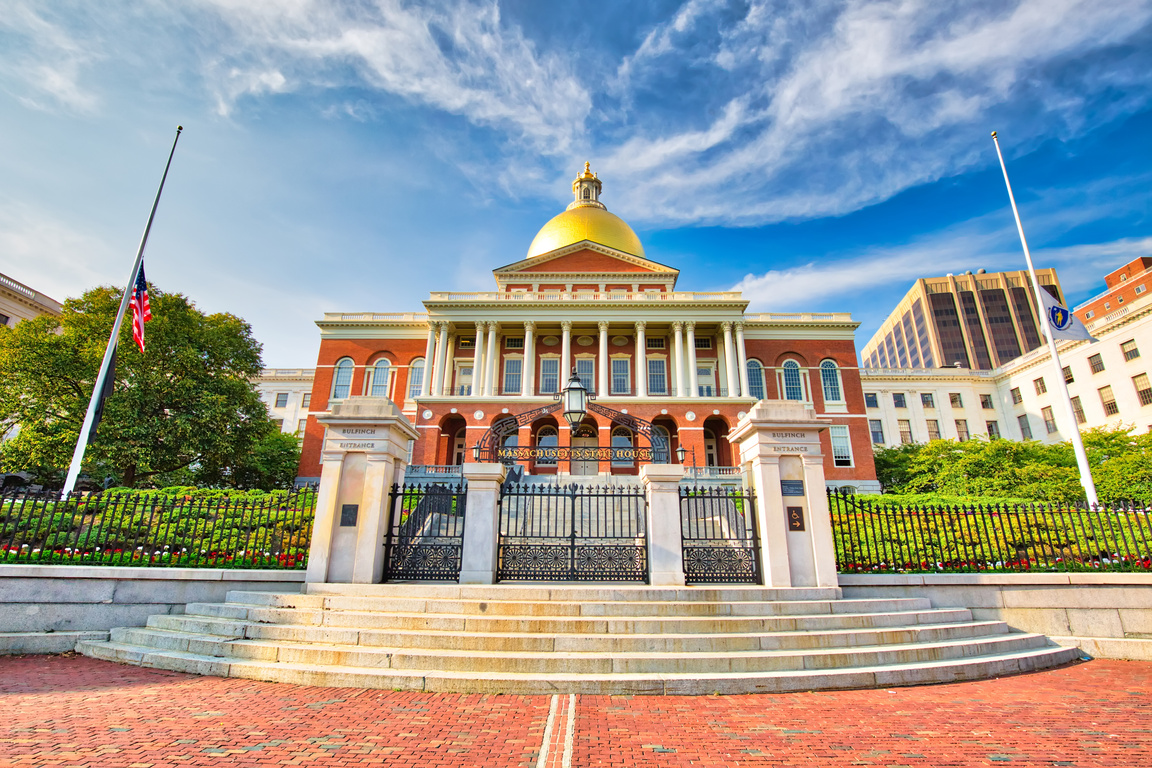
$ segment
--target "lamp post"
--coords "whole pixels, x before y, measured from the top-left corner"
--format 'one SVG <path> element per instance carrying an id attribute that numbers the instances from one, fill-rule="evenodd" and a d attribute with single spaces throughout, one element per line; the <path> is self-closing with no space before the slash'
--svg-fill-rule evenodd
<path id="1" fill-rule="evenodd" d="M 584 386 L 575 370 L 573 370 L 572 375 L 566 386 L 557 396 L 563 407 L 563 416 L 572 430 L 576 429 L 586 416 L 588 400 L 594 396 L 590 395 Z"/>
<path id="2" fill-rule="evenodd" d="M 688 450 L 682 444 L 675 450 L 679 463 L 683 465 L 687 456 Z M 696 467 L 696 460 L 695 449 L 691 448 L 692 458 L 692 464 L 694 471 Z"/>
<path id="3" fill-rule="evenodd" d="M 472 448 L 472 452 L 474 460 L 477 464 L 480 461 L 481 447 L 479 442 L 476 442 Z"/>

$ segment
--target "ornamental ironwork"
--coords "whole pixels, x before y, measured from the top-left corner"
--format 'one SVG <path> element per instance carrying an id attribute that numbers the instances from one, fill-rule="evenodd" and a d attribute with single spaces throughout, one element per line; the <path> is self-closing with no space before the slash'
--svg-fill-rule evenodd
<path id="1" fill-rule="evenodd" d="M 648 582 L 648 562 L 646 522 L 647 502 L 643 489 L 638 486 L 601 486 L 522 484 L 506 484 L 502 490 L 500 504 L 497 579 L 501 581 L 527 580 L 538 581 L 603 581 Z"/>
<path id="2" fill-rule="evenodd" d="M 466 493 L 464 485 L 409 484 L 392 486 L 390 497 L 391 523 L 386 534 L 384 581 L 412 580 L 459 581 L 465 520 Z"/>
<path id="3" fill-rule="evenodd" d="M 760 546 L 756 521 L 754 493 L 750 490 L 707 487 L 681 487 L 679 491 L 681 512 L 683 564 L 686 584 L 713 583 L 762 583 L 760 567 Z"/>

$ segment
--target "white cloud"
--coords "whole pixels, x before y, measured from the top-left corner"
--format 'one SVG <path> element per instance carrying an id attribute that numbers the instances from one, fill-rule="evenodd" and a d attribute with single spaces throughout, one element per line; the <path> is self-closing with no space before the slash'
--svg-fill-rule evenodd
<path id="1" fill-rule="evenodd" d="M 99 58 L 94 43 L 78 40 L 58 24 L 54 23 L 43 13 L 39 13 L 26 3 L 13 0 L 0 9 L 0 44 L 7 37 L 10 42 L 4 45 L 5 53 L 0 59 L 0 78 L 14 95 L 27 107 L 44 110 L 62 107 L 73 112 L 89 112 L 99 104 L 96 94 L 80 83 L 81 75 L 92 62 Z"/>
<path id="2" fill-rule="evenodd" d="M 14 278 L 59 301 L 79 294 L 95 285 L 108 283 L 112 265 L 124 262 L 124 274 L 119 278 L 126 280 L 130 264 L 123 256 L 117 261 L 113 248 L 101 238 L 91 233 L 77 230 L 48 213 L 13 199 L 7 199 L 0 202 L 0 270 Z"/>

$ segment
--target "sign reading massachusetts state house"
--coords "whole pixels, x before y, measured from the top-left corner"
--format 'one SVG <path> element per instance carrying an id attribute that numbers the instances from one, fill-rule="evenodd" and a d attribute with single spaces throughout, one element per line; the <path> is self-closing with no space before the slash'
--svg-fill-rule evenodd
<path id="1" fill-rule="evenodd" d="M 538 461 L 545 460 L 574 461 L 653 461 L 653 453 L 651 447 L 623 448 L 595 447 L 503 447 L 498 450 L 496 459 L 513 461 L 528 460 Z"/>

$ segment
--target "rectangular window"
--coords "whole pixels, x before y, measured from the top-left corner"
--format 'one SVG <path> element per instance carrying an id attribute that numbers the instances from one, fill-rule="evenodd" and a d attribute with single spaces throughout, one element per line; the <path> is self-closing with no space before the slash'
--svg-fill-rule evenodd
<path id="1" fill-rule="evenodd" d="M 906 398 L 904 393 L 893 393 L 892 395 L 894 407 L 899 408 L 906 408 Z"/>
<path id="2" fill-rule="evenodd" d="M 307 419 L 299 419 L 297 427 L 297 433 L 302 434 L 306 430 Z"/>
<path id="3" fill-rule="evenodd" d="M 852 462 L 851 448 L 848 427 L 840 425 L 832 425 L 830 429 L 834 466 L 839 467 L 852 467 Z"/>
<path id="4" fill-rule="evenodd" d="M 662 358 L 652 358 L 647 361 L 648 385 L 648 395 L 667 395 L 666 359 Z"/>
<path id="5" fill-rule="evenodd" d="M 287 407 L 288 401 L 289 393 L 277 393 L 275 399 L 275 408 L 282 408 Z"/>
<path id="6" fill-rule="evenodd" d="M 1093 374 L 1099 373 L 1105 370 L 1105 368 L 1100 354 L 1095 354 L 1087 358 L 1090 364 L 1090 368 Z"/>
<path id="7" fill-rule="evenodd" d="M 663 337 L 648 337 L 646 340 L 646 348 L 650 350 L 662 350 L 666 349 L 666 339 Z"/>
<path id="8" fill-rule="evenodd" d="M 903 419 L 898 421 L 898 425 L 901 444 L 909 444 L 913 442 L 910 420 Z"/>
<path id="9" fill-rule="evenodd" d="M 952 407 L 961 408 L 963 407 L 963 403 L 961 393 L 949 393 L 949 397 L 950 403 Z"/>
<path id="10" fill-rule="evenodd" d="M 475 349 L 475 337 L 463 337 L 458 340 L 458 349 L 464 350 Z"/>
<path id="11" fill-rule="evenodd" d="M 1135 295 L 1140 295 L 1146 291 L 1146 285 L 1142 284 L 1135 287 L 1134 291 Z"/>
<path id="12" fill-rule="evenodd" d="M 994 421 L 986 421 L 986 427 L 987 433 L 990 439 L 1000 438 L 1000 432 L 998 422 Z"/>
<path id="13" fill-rule="evenodd" d="M 505 358 L 504 370 L 503 394 L 520 394 L 521 388 L 522 360 L 518 358 Z"/>
<path id="14" fill-rule="evenodd" d="M 1048 406 L 1042 407 L 1042 415 L 1048 435 L 1057 432 L 1057 427 L 1052 407 Z"/>
<path id="15" fill-rule="evenodd" d="M 1086 418 L 1079 395 L 1071 397 L 1071 402 L 1075 418 L 1078 424 L 1082 424 L 1086 423 Z"/>
<path id="16" fill-rule="evenodd" d="M 576 373 L 581 383 L 589 393 L 595 393 L 594 379 L 595 377 L 595 360 L 592 358 L 578 358 L 576 361 Z"/>
<path id="17" fill-rule="evenodd" d="M 984 409 L 994 409 L 994 405 L 993 398 L 991 394 L 981 394 L 980 397 L 981 407 Z"/>
<path id="18" fill-rule="evenodd" d="M 1074 383 L 1074 377 L 1070 366 L 1064 366 L 1062 370 L 1063 370 L 1063 374 L 1065 383 Z"/>
<path id="19" fill-rule="evenodd" d="M 1034 386 L 1036 394 L 1039 395 L 1045 394 L 1047 390 L 1045 381 L 1043 377 L 1038 377 L 1040 378 L 1034 379 Z"/>
<path id="20" fill-rule="evenodd" d="M 303 393 L 301 405 L 304 409 L 310 407 L 311 393 Z"/>
<path id="21" fill-rule="evenodd" d="M 4 314 L 0 313 L 0 325 L 7 326 L 10 320 L 10 317 Z"/>
<path id="22" fill-rule="evenodd" d="M 939 421 L 934 419 L 932 420 L 926 420 L 927 431 L 929 440 L 939 440 L 941 436 L 940 437 Z"/>
<path id="23" fill-rule="evenodd" d="M 934 408 L 934 395 L 931 393 L 921 393 L 921 398 L 923 408 Z"/>
<path id="24" fill-rule="evenodd" d="M 878 397 L 876 393 L 865 393 L 865 403 L 867 408 L 878 408 Z"/>
<path id="25" fill-rule="evenodd" d="M 872 443 L 878 445 L 884 444 L 885 440 L 884 441 L 883 425 L 882 421 L 877 419 L 878 420 L 868 420 Z"/>
<path id="26" fill-rule="evenodd" d="M 1018 423 L 1023 440 L 1032 440 L 1033 437 L 1029 421 L 1027 414 L 1022 414 L 1018 416 Z"/>
<path id="27" fill-rule="evenodd" d="M 1085 313 L 1085 319 L 1090 319 L 1094 317 L 1094 310 L 1090 310 Z"/>
<path id="28" fill-rule="evenodd" d="M 703 349 L 708 350 L 712 349 L 712 337 L 694 337 L 694 341 L 695 349 L 699 350 Z"/>
<path id="29" fill-rule="evenodd" d="M 624 395 L 630 394 L 630 359 L 626 358 L 615 358 L 611 360 L 611 394 Z"/>
<path id="30" fill-rule="evenodd" d="M 1010 390 L 1011 399 L 1013 404 L 1017 405 L 1022 403 L 1022 396 L 1021 391 L 1019 387 L 1015 387 Z"/>
<path id="31" fill-rule="evenodd" d="M 272 422 L 276 425 L 277 429 L 282 431 L 283 429 L 284 419 L 273 419 Z"/>
<path id="32" fill-rule="evenodd" d="M 957 419 L 955 422 L 958 440 L 962 442 L 968 440 L 970 436 L 967 423 L 965 419 Z"/>
<path id="33" fill-rule="evenodd" d="M 1130 361 L 1141 356 L 1135 340 L 1133 339 L 1123 342 L 1121 345 L 1121 350 L 1123 353 L 1125 361 Z"/>
<path id="34" fill-rule="evenodd" d="M 553 394 L 559 392 L 559 368 L 560 362 L 559 358 L 541 358 L 541 367 L 540 390 L 541 394 Z"/>
<path id="35" fill-rule="evenodd" d="M 1132 378 L 1133 383 L 1142 406 L 1152 405 L 1152 384 L 1150 384 L 1149 377 L 1146 373 L 1142 373 Z"/>
<path id="36" fill-rule="evenodd" d="M 1106 416 L 1116 415 L 1120 411 L 1117 404 L 1110 385 L 1106 385 L 1098 390 L 1104 410 Z"/>
<path id="37" fill-rule="evenodd" d="M 509 337 L 505 339 L 505 345 L 506 349 L 524 349 L 524 337 Z"/>

